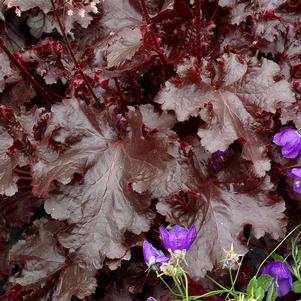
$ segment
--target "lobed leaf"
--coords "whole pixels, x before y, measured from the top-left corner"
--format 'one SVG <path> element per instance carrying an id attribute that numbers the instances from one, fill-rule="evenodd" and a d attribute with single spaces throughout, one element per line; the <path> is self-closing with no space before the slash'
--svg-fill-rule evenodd
<path id="1" fill-rule="evenodd" d="M 190 171 L 190 176 L 182 177 L 183 185 L 183 192 L 185 185 L 190 192 L 192 204 L 187 208 L 183 194 L 177 194 L 172 198 L 163 198 L 157 205 L 157 210 L 167 218 L 168 222 L 186 225 L 196 224 L 198 231 L 197 238 L 189 251 L 187 259 L 190 275 L 198 279 L 204 276 L 206 272 L 214 267 L 220 266 L 225 254 L 223 250 L 229 250 L 233 243 L 235 253 L 240 254 L 244 254 L 248 251 L 247 247 L 240 239 L 245 226 L 251 226 L 254 237 L 259 238 L 269 232 L 276 240 L 284 236 L 286 221 L 284 213 L 285 205 L 282 200 L 271 195 L 269 191 L 273 190 L 273 187 L 268 176 L 262 182 L 256 185 L 247 187 L 251 182 L 243 182 L 247 175 L 248 171 L 243 168 L 242 170 L 238 169 L 238 162 L 232 162 L 232 166 L 216 177 L 210 176 L 203 171 L 203 166 L 207 164 L 202 149 L 199 145 L 194 143 L 193 153 L 194 169 Z M 236 181 L 231 175 L 229 183 L 228 172 L 231 170 L 238 175 Z M 251 212 L 257 214 L 246 214 Z M 243 189 L 238 189 L 238 187 L 243 187 Z"/>

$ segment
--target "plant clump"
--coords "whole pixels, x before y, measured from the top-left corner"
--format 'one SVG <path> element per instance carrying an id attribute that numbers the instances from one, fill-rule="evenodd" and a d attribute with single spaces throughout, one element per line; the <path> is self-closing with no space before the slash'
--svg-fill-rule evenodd
<path id="1" fill-rule="evenodd" d="M 301 4 L 294 0 L 75 0 L 1 0 L 0 5 L 0 238 L 0 296 L 10 301 L 136 300 L 169 295 L 154 272 L 146 275 L 144 258 L 149 268 L 156 266 L 162 278 L 185 271 L 188 288 L 184 294 L 200 296 L 206 293 L 208 286 L 206 275 L 224 285 L 228 280 L 224 269 L 241 269 L 238 282 L 245 289 L 259 266 L 261 257 L 266 256 L 300 221 L 301 167 L 300 163 L 301 32 Z M 285 239 L 280 253 L 286 258 L 292 248 Z M 247 298 L 245 294 L 230 295 L 230 289 L 221 296 L 231 298 Z M 262 292 L 262 284 L 254 280 L 252 289 Z M 156 247 L 161 239 L 167 252 L 159 251 Z M 208 295 L 206 300 L 217 300 L 218 296 Z"/>

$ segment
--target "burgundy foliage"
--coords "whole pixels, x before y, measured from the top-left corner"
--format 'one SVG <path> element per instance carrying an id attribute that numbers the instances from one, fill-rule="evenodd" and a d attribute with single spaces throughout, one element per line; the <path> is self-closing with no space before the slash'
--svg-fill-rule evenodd
<path id="1" fill-rule="evenodd" d="M 167 293 L 151 275 L 146 276 L 141 246 L 145 238 L 159 239 L 158 225 L 168 223 L 197 228 L 197 237 L 188 254 L 189 271 L 192 294 L 204 293 L 206 285 L 199 282 L 207 272 L 220 270 L 224 252 L 233 244 L 236 253 L 244 254 L 248 252 L 246 230 L 250 229 L 253 237 L 259 239 L 266 234 L 277 240 L 285 236 L 287 226 L 298 222 L 295 217 L 301 214 L 300 196 L 291 192 L 292 184 L 285 171 L 300 161 L 283 159 L 278 148 L 272 144 L 273 135 L 286 126 L 299 128 L 301 123 L 301 4 L 293 0 L 106 0 L 102 1 L 22 0 L 2 0 L 0 4 L 1 42 L 0 48 L 0 280 L 4 287 L 0 293 L 10 301 L 27 300 L 139 300 L 152 294 L 159 300 L 168 300 Z"/>

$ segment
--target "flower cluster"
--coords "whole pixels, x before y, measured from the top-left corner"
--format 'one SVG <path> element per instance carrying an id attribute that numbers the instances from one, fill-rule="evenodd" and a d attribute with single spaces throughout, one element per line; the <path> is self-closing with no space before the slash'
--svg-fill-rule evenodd
<path id="1" fill-rule="evenodd" d="M 169 256 L 166 256 L 161 250 L 157 250 L 150 242 L 144 240 L 143 249 L 144 259 L 147 265 L 155 270 L 160 269 L 162 273 L 168 275 L 173 276 L 180 272 L 179 263 L 185 259 L 186 253 L 190 248 L 196 236 L 196 227 L 186 228 L 176 225 L 169 230 L 163 227 L 160 227 L 160 238 L 163 245 L 165 249 L 169 252 Z"/>
<path id="2" fill-rule="evenodd" d="M 293 129 L 284 129 L 275 135 L 273 141 L 276 145 L 281 146 L 281 150 L 282 154 L 285 158 L 293 159 L 297 157 L 301 152 L 301 136 L 299 132 L 297 130 Z M 301 167 L 296 167 L 288 170 L 288 174 L 293 180 L 293 190 L 298 193 L 301 193 Z"/>
<path id="3" fill-rule="evenodd" d="M 75 13 L 77 13 L 80 17 L 84 18 L 86 13 L 85 9 L 82 7 L 83 5 L 87 6 L 88 5 L 93 13 L 95 14 L 99 13 L 97 6 L 100 2 L 100 0 L 86 0 L 81 3 L 81 7 L 76 1 L 70 1 L 70 0 L 66 2 L 65 5 L 68 5 L 69 8 L 67 10 L 67 15 L 71 16 Z"/>
<path id="4" fill-rule="evenodd" d="M 86 7 L 89 7 L 89 12 L 91 12 L 95 14 L 99 13 L 97 6 L 99 3 L 100 5 L 100 0 L 84 0 L 80 1 L 76 0 L 70 0 L 64 1 L 58 0 L 56 4 L 58 5 L 58 8 L 64 7 L 68 16 L 72 16 L 72 15 L 76 14 L 83 18 L 86 16 Z M 11 9 L 14 5 L 16 15 L 20 17 L 22 12 L 19 6 L 15 5 L 15 1 L 11 0 L 11 1 L 7 3 L 7 9 Z"/>

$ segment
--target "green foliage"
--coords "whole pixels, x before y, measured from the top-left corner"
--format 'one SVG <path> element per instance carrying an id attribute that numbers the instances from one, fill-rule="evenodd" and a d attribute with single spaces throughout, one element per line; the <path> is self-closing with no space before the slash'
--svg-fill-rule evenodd
<path id="1" fill-rule="evenodd" d="M 275 284 L 273 284 L 270 288 L 267 295 L 266 301 L 274 301 L 277 297 L 277 289 Z"/>
<path id="2" fill-rule="evenodd" d="M 296 280 L 293 284 L 293 289 L 292 289 L 294 293 L 301 293 L 301 282 L 297 281 Z"/>
<path id="3" fill-rule="evenodd" d="M 250 299 L 255 299 L 258 301 L 260 301 L 264 299 L 265 293 L 272 285 L 273 278 L 267 275 L 263 275 L 258 278 L 257 278 L 254 276 L 250 281 L 247 287 L 247 298 Z"/>

